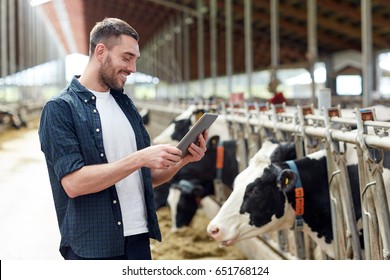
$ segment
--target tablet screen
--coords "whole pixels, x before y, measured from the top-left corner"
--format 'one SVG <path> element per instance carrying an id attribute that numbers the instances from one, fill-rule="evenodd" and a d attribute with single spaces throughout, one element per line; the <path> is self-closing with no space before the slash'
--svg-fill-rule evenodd
<path id="1" fill-rule="evenodd" d="M 181 158 L 182 157 L 184 157 L 188 152 L 188 147 L 191 143 L 195 143 L 197 141 L 198 135 L 202 133 L 211 126 L 213 122 L 217 119 L 218 115 L 209 113 L 204 113 L 201 118 L 197 121 L 190 131 L 184 136 L 177 146 L 182 152 Z"/>

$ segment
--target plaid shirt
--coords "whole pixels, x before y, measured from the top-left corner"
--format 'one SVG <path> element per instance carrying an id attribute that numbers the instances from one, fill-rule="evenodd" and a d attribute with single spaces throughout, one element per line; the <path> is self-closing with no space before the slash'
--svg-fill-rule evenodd
<path id="1" fill-rule="evenodd" d="M 45 156 L 61 235 L 60 253 L 64 255 L 64 247 L 70 246 L 77 255 L 88 258 L 101 258 L 124 255 L 124 242 L 122 217 L 117 193 L 114 185 L 98 193 L 79 196 L 73 199 L 68 197 L 61 184 L 61 179 L 66 175 L 87 165 L 102 164 L 107 162 L 104 149 L 100 118 L 96 106 L 96 97 L 78 82 L 75 76 L 69 86 L 46 103 L 43 109 L 40 122 L 39 133 L 41 148 Z M 136 137 L 137 149 L 142 149 L 150 145 L 150 138 L 143 124 L 142 119 L 130 98 L 121 91 L 110 90 L 112 95 L 125 114 L 132 126 Z M 161 241 L 161 235 L 154 205 L 150 169 L 142 168 L 149 233 L 150 237 Z"/>

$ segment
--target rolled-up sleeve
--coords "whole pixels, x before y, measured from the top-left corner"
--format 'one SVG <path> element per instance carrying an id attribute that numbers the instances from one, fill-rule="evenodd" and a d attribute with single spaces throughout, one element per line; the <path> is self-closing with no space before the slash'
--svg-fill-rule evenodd
<path id="1" fill-rule="evenodd" d="M 39 132 L 39 136 L 41 141 L 41 149 L 45 155 L 47 161 L 51 163 L 58 181 L 60 181 L 66 175 L 84 166 L 85 165 L 81 150 L 80 149 L 78 137 L 74 128 L 72 114 L 67 103 L 66 102 L 56 101 L 48 101 L 45 106 L 42 112 Z"/>

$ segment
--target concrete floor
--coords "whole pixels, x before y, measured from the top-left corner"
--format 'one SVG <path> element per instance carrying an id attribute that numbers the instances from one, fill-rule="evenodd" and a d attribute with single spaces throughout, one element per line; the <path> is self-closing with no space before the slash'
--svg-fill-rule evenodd
<path id="1" fill-rule="evenodd" d="M 40 150 L 40 146 L 37 131 L 36 129 L 28 130 L 24 133 L 11 140 L 4 142 L 0 145 L 0 192 L 0 260 L 55 260 L 62 259 L 58 250 L 60 237 L 55 212 L 46 166 L 43 154 Z"/>

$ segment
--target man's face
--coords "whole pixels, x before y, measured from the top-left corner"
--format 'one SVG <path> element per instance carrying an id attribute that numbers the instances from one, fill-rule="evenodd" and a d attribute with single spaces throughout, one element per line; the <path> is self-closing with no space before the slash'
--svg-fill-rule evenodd
<path id="1" fill-rule="evenodd" d="M 139 46 L 137 41 L 133 38 L 129 36 L 122 35 L 120 40 L 118 44 L 113 47 L 112 49 L 107 51 L 107 55 L 103 61 L 99 72 L 100 74 L 100 83 L 104 88 L 111 89 L 120 90 L 124 87 L 127 77 L 128 76 L 136 71 L 136 64 L 137 60 L 140 56 Z"/>

